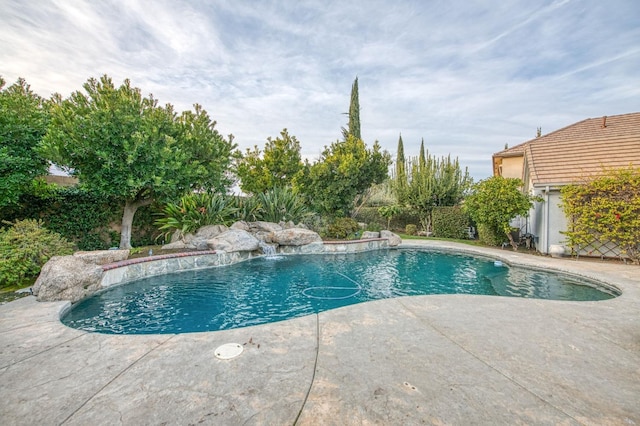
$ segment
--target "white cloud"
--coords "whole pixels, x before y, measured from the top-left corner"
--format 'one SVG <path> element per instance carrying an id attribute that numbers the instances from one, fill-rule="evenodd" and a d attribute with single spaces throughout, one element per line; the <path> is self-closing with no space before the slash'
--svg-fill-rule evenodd
<path id="1" fill-rule="evenodd" d="M 66 96 L 90 78 L 107 73 L 117 82 L 129 77 L 134 85 L 181 110 L 200 102 L 217 122 L 220 132 L 234 134 L 241 147 L 262 146 L 268 136 L 277 136 L 284 126 L 301 141 L 304 156 L 315 159 L 324 146 L 340 137 L 340 127 L 346 125 L 351 83 L 359 75 L 362 131 L 368 144 L 376 140 L 393 153 L 401 131 L 408 155 L 416 154 L 422 137 L 433 154 L 459 156 L 462 164 L 469 167 L 476 180 L 490 175 L 491 153 L 532 138 L 540 125 L 545 133 L 589 117 L 640 111 L 640 51 L 637 47 L 640 31 L 636 21 L 640 8 L 636 0 L 586 1 L 504 2 L 393 1 L 385 0 L 344 2 L 304 1 L 222 1 L 212 2 L 177 0 L 39 1 L 0 0 L 3 12 L 0 18 L 0 73 L 9 83 L 22 76 L 43 96 L 57 91 Z"/>

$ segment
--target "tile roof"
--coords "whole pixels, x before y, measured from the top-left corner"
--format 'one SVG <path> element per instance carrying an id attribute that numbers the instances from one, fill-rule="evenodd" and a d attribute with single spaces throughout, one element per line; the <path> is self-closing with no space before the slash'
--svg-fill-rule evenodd
<path id="1" fill-rule="evenodd" d="M 493 154 L 493 157 L 504 157 L 519 156 L 523 155 L 526 146 L 528 142 L 524 142 L 510 148 L 508 148 Z"/>
<path id="2" fill-rule="evenodd" d="M 640 112 L 620 115 L 587 119 L 524 143 L 525 166 L 529 171 L 529 176 L 533 184 L 565 184 L 579 182 L 587 177 L 602 173 L 603 168 L 621 168 L 631 166 L 640 167 Z"/>

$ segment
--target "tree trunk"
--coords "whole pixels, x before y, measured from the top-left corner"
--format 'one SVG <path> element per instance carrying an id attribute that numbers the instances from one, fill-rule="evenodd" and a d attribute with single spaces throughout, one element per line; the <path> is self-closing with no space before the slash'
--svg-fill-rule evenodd
<path id="1" fill-rule="evenodd" d="M 127 199 L 125 203 L 122 219 L 121 226 L 121 230 L 120 249 L 131 249 L 131 240 L 132 224 L 134 216 L 138 208 L 147 205 L 151 204 L 153 200 L 150 199 L 138 201 Z"/>
<path id="2" fill-rule="evenodd" d="M 514 240 L 511 232 L 507 232 L 509 233 L 506 233 L 508 237 L 510 244 L 515 252 L 516 251 L 518 250 L 518 245 Z"/>
<path id="3" fill-rule="evenodd" d="M 355 219 L 361 209 L 366 203 L 370 197 L 371 195 L 371 190 L 370 188 L 363 194 L 358 196 L 357 195 L 355 200 L 354 201 L 354 209 L 351 214 L 350 217 Z"/>

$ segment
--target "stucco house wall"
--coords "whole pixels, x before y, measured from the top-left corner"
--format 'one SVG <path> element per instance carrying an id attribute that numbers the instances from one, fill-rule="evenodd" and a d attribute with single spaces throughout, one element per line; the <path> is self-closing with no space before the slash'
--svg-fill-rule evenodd
<path id="1" fill-rule="evenodd" d="M 550 188 L 544 187 L 534 187 L 530 192 L 531 195 L 540 197 L 543 201 L 537 201 L 533 203 L 533 207 L 529 212 L 528 222 L 531 229 L 530 233 L 534 236 L 537 251 L 544 254 L 548 254 L 550 245 L 565 245 L 566 236 L 561 232 L 566 230 L 568 226 L 568 220 L 561 206 L 561 194 L 559 188 Z"/>
<path id="2" fill-rule="evenodd" d="M 506 178 L 515 178 L 522 179 L 523 161 L 523 156 L 517 156 L 515 157 L 508 157 L 502 158 L 502 161 L 500 165 L 501 171 L 501 175 Z"/>

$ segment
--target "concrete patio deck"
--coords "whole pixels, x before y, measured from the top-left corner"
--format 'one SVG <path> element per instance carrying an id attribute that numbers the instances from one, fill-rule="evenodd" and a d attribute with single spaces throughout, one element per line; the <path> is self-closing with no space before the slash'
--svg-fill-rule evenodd
<path id="1" fill-rule="evenodd" d="M 607 262 L 556 259 L 432 241 L 407 244 L 483 254 L 514 264 L 561 270 L 606 282 L 623 290 L 621 297 L 592 303 L 465 295 L 409 297 L 365 303 L 279 323 L 225 331 L 176 335 L 123 336 L 94 334 L 67 328 L 58 321 L 63 302 L 37 303 L 32 296 L 0 306 L 0 422 L 4 425 L 140 425 L 235 424 L 302 425 L 411 425 L 415 424 L 490 425 L 640 425 L 640 267 Z M 233 360 L 218 360 L 213 350 L 227 342 L 244 344 L 244 353 Z"/>

